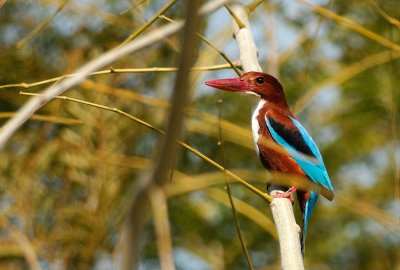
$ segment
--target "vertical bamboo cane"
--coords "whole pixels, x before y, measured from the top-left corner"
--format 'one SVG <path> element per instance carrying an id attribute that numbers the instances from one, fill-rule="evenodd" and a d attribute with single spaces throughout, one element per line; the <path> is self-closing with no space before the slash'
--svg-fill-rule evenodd
<path id="1" fill-rule="evenodd" d="M 286 270 L 300 270 L 304 269 L 303 258 L 301 254 L 299 234 L 300 232 L 300 228 L 296 223 L 294 216 L 293 208 L 291 202 L 285 198 L 275 198 L 270 205 L 273 216 L 279 237 L 281 260 L 281 269 Z M 234 35 L 238 44 L 241 64 L 245 72 L 254 71 L 262 71 L 257 59 L 257 49 L 249 27 L 248 16 L 246 11 L 242 4 L 235 3 L 232 7 L 234 21 L 233 21 Z M 271 191 L 271 195 L 277 192 L 281 192 L 279 190 Z"/>

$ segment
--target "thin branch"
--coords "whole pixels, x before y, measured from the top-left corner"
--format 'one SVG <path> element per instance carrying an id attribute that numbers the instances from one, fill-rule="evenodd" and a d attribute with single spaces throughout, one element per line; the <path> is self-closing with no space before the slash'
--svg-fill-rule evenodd
<path id="1" fill-rule="evenodd" d="M 244 28 L 247 26 L 242 20 L 242 18 L 241 18 L 231 9 L 229 5 L 225 4 L 224 6 L 228 11 L 236 23 L 239 28 L 239 29 Z"/>
<path id="2" fill-rule="evenodd" d="M 236 73 L 239 76 L 241 76 L 242 72 L 239 71 L 234 64 L 223 51 L 216 47 L 212 42 L 207 39 L 202 35 L 198 33 L 196 33 L 199 38 L 209 46 L 218 52 L 228 63 Z"/>
<path id="3" fill-rule="evenodd" d="M 120 44 L 120 46 L 122 46 L 133 40 L 137 37 L 142 33 L 158 19 L 160 15 L 161 15 L 164 13 L 171 7 L 175 4 L 176 0 L 171 0 L 162 8 L 145 24 L 133 33 Z"/>
<path id="4" fill-rule="evenodd" d="M 35 29 L 31 31 L 28 35 L 18 42 L 17 42 L 16 46 L 19 50 L 20 49 L 26 45 L 31 39 L 45 28 L 58 13 L 62 11 L 62 10 L 66 5 L 69 1 L 70 0 L 64 0 L 58 7 L 54 13 L 45 19 L 40 23 L 38 25 Z"/>
<path id="5" fill-rule="evenodd" d="M 97 71 L 91 73 L 87 76 L 102 75 L 116 73 L 139 73 L 160 72 L 175 72 L 179 69 L 175 67 L 161 67 L 139 68 L 114 68 L 110 67 L 109 69 Z M 74 73 L 72 74 L 68 74 L 61 76 L 48 79 L 32 83 L 26 83 L 26 82 L 11 84 L 4 85 L 0 85 L 0 89 L 11 88 L 16 88 L 21 87 L 26 89 L 29 88 L 59 81 L 60 80 L 80 75 L 78 73 Z M 232 68 L 232 65 L 236 67 L 240 67 L 240 63 L 236 61 L 231 63 L 208 66 L 203 66 L 193 67 L 192 70 L 197 71 L 211 71 L 223 69 L 227 69 Z"/>
<path id="6" fill-rule="evenodd" d="M 139 1 L 138 1 L 132 6 L 126 9 L 121 12 L 120 11 L 120 15 L 124 15 L 124 14 L 137 8 L 145 2 L 147 1 L 145 0 L 141 0 Z"/>
<path id="7" fill-rule="evenodd" d="M 241 72 L 237 69 L 235 65 L 222 50 L 221 50 L 210 41 L 204 37 L 204 36 L 197 32 L 196 31 L 196 35 L 204 42 L 209 46 L 216 51 L 223 57 L 225 61 L 227 61 L 231 68 L 236 72 L 238 76 L 241 76 Z M 163 15 L 159 17 L 167 20 L 171 22 L 177 22 Z"/>
<path id="8" fill-rule="evenodd" d="M 264 2 L 264 0 L 254 0 L 254 1 L 247 5 L 246 8 L 246 9 L 249 16 L 260 4 Z"/>
<path id="9" fill-rule="evenodd" d="M 400 21 L 397 19 L 391 16 L 384 11 L 378 4 L 371 0 L 367 0 L 368 3 L 372 6 L 375 11 L 387 21 L 391 24 L 397 27 L 398 28 L 400 28 Z"/>
<path id="10" fill-rule="evenodd" d="M 226 169 L 221 165 L 199 151 L 195 149 L 183 141 L 177 140 L 177 143 L 187 150 L 199 157 L 213 166 L 219 170 L 225 173 L 237 181 L 245 187 L 256 194 L 263 199 L 269 202 L 272 202 L 272 197 L 256 188 L 248 182 L 232 172 Z M 103 105 L 82 100 L 65 96 L 56 96 L 55 99 L 59 99 L 78 103 L 98 108 L 116 113 L 140 124 L 160 134 L 165 135 L 166 132 L 151 124 L 128 113 L 117 108 L 114 108 Z M 38 96 L 41 94 L 24 92 L 19 93 L 23 95 Z"/>

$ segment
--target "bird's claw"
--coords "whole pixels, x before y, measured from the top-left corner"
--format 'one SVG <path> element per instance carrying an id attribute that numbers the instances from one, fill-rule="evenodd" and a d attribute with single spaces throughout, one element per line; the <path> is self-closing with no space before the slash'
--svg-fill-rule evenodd
<path id="1" fill-rule="evenodd" d="M 285 198 L 289 199 L 289 200 L 292 204 L 292 205 L 294 204 L 294 200 L 291 196 L 291 194 L 287 194 L 287 192 L 282 193 L 280 192 L 276 193 L 271 196 L 274 198 Z"/>
<path id="2" fill-rule="evenodd" d="M 272 198 L 285 198 L 289 199 L 289 200 L 292 204 L 292 205 L 294 204 L 294 200 L 291 195 L 293 192 L 297 190 L 297 187 L 293 187 L 289 188 L 286 192 L 276 192 L 270 196 L 274 197 Z"/>

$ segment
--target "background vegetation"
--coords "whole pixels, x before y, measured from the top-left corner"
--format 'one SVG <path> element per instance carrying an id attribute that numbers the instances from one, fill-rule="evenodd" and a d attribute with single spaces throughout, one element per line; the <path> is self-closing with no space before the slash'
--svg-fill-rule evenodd
<path id="1" fill-rule="evenodd" d="M 278 77 L 284 86 L 289 103 L 320 146 L 337 195 L 332 204 L 322 198 L 311 220 L 305 261 L 306 269 L 400 269 L 400 150 L 398 142 L 399 112 L 400 2 L 395 0 L 332 1 L 313 1 L 319 6 L 311 6 L 304 1 L 263 1 L 249 18 L 259 51 L 259 60 L 264 70 Z M 157 157 L 160 135 L 145 127 L 116 113 L 65 100 L 55 100 L 44 107 L 15 134 L 0 154 L 0 269 L 23 269 L 27 267 L 41 269 L 109 269 L 118 262 L 120 230 L 132 190 L 140 177 L 151 168 Z M 121 43 L 162 8 L 167 1 L 10 1 L 2 0 L 0 4 L 0 115 L 2 124 L 29 99 L 19 91 L 41 92 L 48 84 L 28 85 L 68 74 L 97 56 Z M 229 178 L 202 159 L 181 148 L 170 183 L 166 188 L 174 256 L 177 269 L 245 269 L 247 265 L 237 235 L 224 184 Z M 236 76 L 233 70 L 205 70 L 194 70 L 190 90 L 192 100 L 187 108 L 181 139 L 210 158 L 222 164 L 263 190 L 271 175 L 265 173 L 254 151 L 250 128 L 251 109 L 257 99 L 217 91 L 203 86 L 206 79 Z M 169 106 L 168 102 L 175 76 L 174 71 L 142 70 L 151 67 L 176 67 L 179 52 L 179 37 L 173 36 L 113 63 L 112 69 L 127 68 L 137 70 L 92 76 L 66 94 L 71 97 L 120 109 L 162 129 Z M 236 183 L 231 189 L 237 202 L 240 223 L 254 266 L 258 269 L 279 269 L 279 249 L 268 205 L 256 195 Z M 202 33 L 232 60 L 237 60 L 238 52 L 231 31 L 231 19 L 226 9 L 222 8 L 203 20 Z M 157 251 L 157 240 L 152 220 L 146 229 L 141 269 L 157 269 L 159 265 Z M 201 42 L 195 67 L 204 67 L 227 63 L 215 50 Z M 175 20 L 182 18 L 184 12 L 182 1 L 177 1 L 164 15 Z M 158 19 L 146 32 L 166 23 L 166 17 Z M 221 153 L 219 127 L 224 141 L 225 161 Z M 218 118 L 220 109 L 223 120 Z"/>

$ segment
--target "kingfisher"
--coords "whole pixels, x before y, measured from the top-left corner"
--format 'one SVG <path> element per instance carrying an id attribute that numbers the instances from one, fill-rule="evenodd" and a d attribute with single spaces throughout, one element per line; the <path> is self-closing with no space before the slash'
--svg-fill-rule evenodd
<path id="1" fill-rule="evenodd" d="M 268 74 L 260 72 L 248 72 L 243 74 L 240 78 L 233 78 L 213 80 L 204 83 L 208 86 L 227 91 L 236 92 L 240 92 L 258 96 L 260 100 L 252 116 L 252 130 L 256 151 L 260 159 L 262 164 L 267 170 L 301 176 L 297 179 L 303 179 L 309 182 L 302 185 L 288 187 L 287 191 L 283 193 L 278 193 L 273 197 L 284 197 L 289 199 L 293 202 L 291 194 L 296 191 L 299 204 L 302 215 L 303 221 L 301 237 L 301 250 L 303 257 L 305 252 L 305 244 L 306 236 L 309 220 L 314 209 L 320 193 L 330 201 L 334 198 L 333 188 L 320 152 L 317 146 L 307 131 L 296 118 L 290 109 L 287 103 L 282 86 L 276 78 Z M 268 141 L 273 142 L 280 147 L 279 149 L 268 145 Z M 301 189 L 302 186 L 312 186 L 307 190 Z"/>

